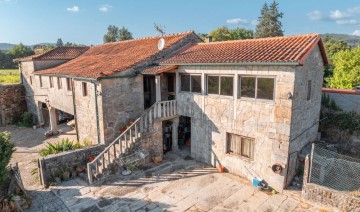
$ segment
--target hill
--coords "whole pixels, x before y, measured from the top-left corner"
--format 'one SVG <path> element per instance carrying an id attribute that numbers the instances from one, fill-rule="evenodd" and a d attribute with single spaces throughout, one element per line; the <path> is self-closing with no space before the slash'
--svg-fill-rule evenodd
<path id="1" fill-rule="evenodd" d="M 0 51 L 6 51 L 10 49 L 14 46 L 18 44 L 3 43 L 0 43 Z M 30 45 L 25 45 L 30 47 L 32 48 L 33 46 L 40 45 L 54 45 L 55 47 L 55 43 L 38 43 L 40 44 Z"/>
<path id="2" fill-rule="evenodd" d="M 360 36 L 351 35 L 345 34 L 326 33 L 327 34 L 322 34 L 322 37 L 330 36 L 334 38 L 336 40 L 342 40 L 346 42 L 349 45 L 354 47 L 355 46 L 360 46 Z"/>

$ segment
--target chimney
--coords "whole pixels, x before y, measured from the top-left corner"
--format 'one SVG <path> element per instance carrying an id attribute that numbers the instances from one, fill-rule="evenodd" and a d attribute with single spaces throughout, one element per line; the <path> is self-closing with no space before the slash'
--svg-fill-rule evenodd
<path id="1" fill-rule="evenodd" d="M 205 38 L 205 42 L 208 43 L 212 42 L 212 36 L 208 36 Z"/>

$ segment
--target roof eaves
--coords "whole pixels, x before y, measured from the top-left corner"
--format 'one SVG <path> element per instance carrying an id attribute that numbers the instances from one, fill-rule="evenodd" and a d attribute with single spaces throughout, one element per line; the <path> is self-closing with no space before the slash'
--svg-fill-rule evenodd
<path id="1" fill-rule="evenodd" d="M 226 63 L 160 63 L 160 65 L 176 65 L 180 66 L 199 65 L 241 65 L 245 66 L 258 65 L 282 65 L 295 66 L 302 65 L 301 63 L 297 62 L 230 62 Z"/>

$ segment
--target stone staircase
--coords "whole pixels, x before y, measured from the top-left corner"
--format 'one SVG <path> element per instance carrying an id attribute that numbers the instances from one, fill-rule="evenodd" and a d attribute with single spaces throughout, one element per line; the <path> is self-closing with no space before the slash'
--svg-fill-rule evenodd
<path id="1" fill-rule="evenodd" d="M 143 148 L 143 135 L 146 131 L 153 123 L 156 119 L 169 119 L 176 116 L 177 112 L 177 103 L 175 99 L 171 101 L 163 101 L 155 103 L 148 109 L 111 143 L 91 162 L 87 164 L 87 172 L 88 181 L 90 185 L 96 182 L 101 181 L 111 174 L 115 174 L 115 172 L 122 168 L 126 164 L 130 164 L 129 160 L 145 159 L 148 155 L 148 151 Z"/>

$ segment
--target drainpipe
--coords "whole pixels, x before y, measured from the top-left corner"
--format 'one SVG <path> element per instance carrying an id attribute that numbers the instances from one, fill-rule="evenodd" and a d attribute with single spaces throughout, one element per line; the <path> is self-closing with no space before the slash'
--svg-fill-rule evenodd
<path id="1" fill-rule="evenodd" d="M 98 102 L 97 98 L 98 94 L 97 90 L 97 86 L 96 82 L 93 82 L 94 86 L 94 90 L 95 102 L 96 121 L 97 129 L 97 143 L 100 144 L 100 138 L 99 125 L 99 121 L 98 106 Z"/>
<path id="2" fill-rule="evenodd" d="M 75 121 L 76 133 L 77 141 L 79 141 L 79 134 L 78 130 L 79 131 L 77 119 L 76 107 L 75 100 L 74 83 L 72 86 L 72 91 L 73 103 L 74 113 Z"/>

